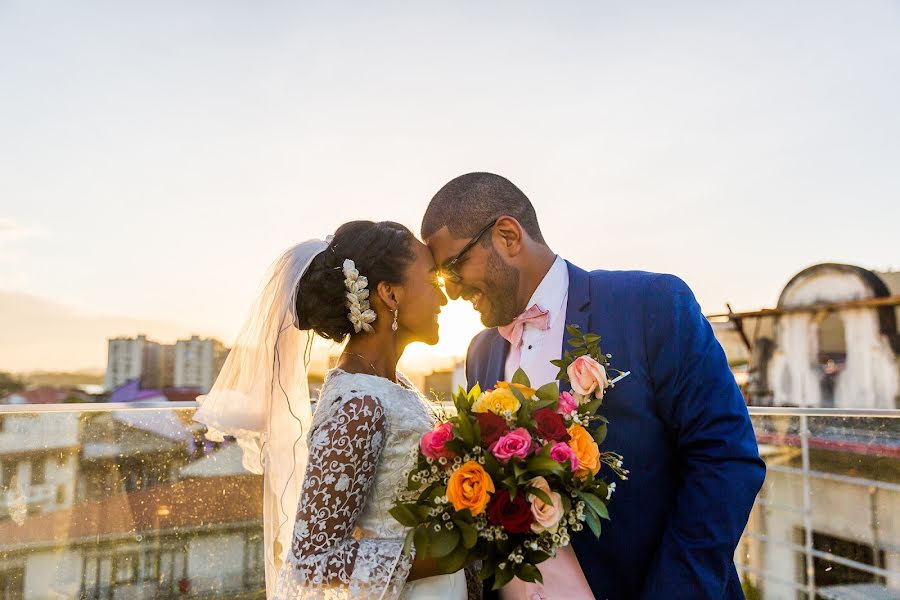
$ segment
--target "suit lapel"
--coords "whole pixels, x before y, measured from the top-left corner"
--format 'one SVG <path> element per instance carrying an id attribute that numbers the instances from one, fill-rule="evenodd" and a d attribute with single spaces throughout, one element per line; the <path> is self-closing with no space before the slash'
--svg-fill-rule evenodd
<path id="1" fill-rule="evenodd" d="M 509 342 L 502 337 L 495 329 L 494 331 L 494 338 L 491 344 L 487 367 L 486 369 L 485 380 L 482 384 L 482 389 L 486 389 L 494 387 L 497 382 L 505 379 L 505 365 L 510 348 Z"/>
<path id="2" fill-rule="evenodd" d="M 566 317 L 566 325 L 578 325 L 583 333 L 590 333 L 591 320 L 590 308 L 591 304 L 590 291 L 590 278 L 589 273 L 567 261 L 569 280 L 569 287 Z M 561 356 L 572 349 L 568 344 L 569 335 L 567 331 L 563 337 Z M 560 391 L 571 391 L 571 386 L 563 380 L 560 384 Z"/>

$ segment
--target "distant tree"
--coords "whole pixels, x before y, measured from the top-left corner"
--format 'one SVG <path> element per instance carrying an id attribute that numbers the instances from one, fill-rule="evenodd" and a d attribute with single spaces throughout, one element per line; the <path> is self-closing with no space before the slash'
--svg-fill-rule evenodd
<path id="1" fill-rule="evenodd" d="M 20 391 L 25 388 L 25 384 L 14 375 L 9 373 L 0 371 L 0 397 Z"/>

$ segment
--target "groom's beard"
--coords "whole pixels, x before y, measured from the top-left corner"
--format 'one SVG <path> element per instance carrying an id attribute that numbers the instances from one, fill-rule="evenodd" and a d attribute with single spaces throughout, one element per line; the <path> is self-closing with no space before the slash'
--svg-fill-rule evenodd
<path id="1" fill-rule="evenodd" d="M 487 327 L 495 327 L 509 324 L 518 316 L 516 296 L 519 284 L 519 272 L 502 261 L 496 251 L 492 249 L 488 256 L 486 264 L 486 274 L 484 284 L 485 289 L 484 293 L 490 303 L 490 311 L 481 314 L 481 321 Z"/>

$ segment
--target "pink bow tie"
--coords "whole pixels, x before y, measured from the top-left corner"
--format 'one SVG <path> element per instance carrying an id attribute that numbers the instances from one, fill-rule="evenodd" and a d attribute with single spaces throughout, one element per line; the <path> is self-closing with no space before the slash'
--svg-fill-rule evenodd
<path id="1" fill-rule="evenodd" d="M 549 312 L 538 305 L 532 305 L 523 313 L 514 319 L 513 322 L 507 325 L 498 327 L 498 331 L 501 336 L 510 342 L 511 348 L 516 349 L 521 343 L 526 324 L 541 330 L 545 330 L 549 329 L 549 324 L 550 316 Z"/>

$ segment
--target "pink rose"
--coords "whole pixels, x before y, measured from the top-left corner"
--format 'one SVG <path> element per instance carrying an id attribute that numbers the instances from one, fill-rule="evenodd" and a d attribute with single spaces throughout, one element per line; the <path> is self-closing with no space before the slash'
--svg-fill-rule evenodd
<path id="1" fill-rule="evenodd" d="M 430 431 L 424 434 L 420 441 L 420 449 L 423 455 L 429 458 L 435 459 L 442 458 L 452 458 L 456 455 L 451 451 L 445 448 L 445 443 L 453 439 L 452 424 L 448 422 L 438 424 L 432 431 Z"/>
<path id="2" fill-rule="evenodd" d="M 560 393 L 557 412 L 561 414 L 568 414 L 577 409 L 578 404 L 574 397 L 568 392 L 565 391 Z"/>
<path id="3" fill-rule="evenodd" d="M 567 373 L 569 377 L 572 389 L 577 394 L 581 396 L 588 396 L 593 393 L 597 399 L 602 399 L 606 388 L 609 382 L 605 368 L 594 359 L 588 356 L 581 356 L 571 363 L 567 369 Z"/>
<path id="4" fill-rule="evenodd" d="M 539 476 L 532 479 L 529 483 L 530 486 L 539 489 L 552 499 L 552 504 L 547 504 L 535 495 L 528 495 L 527 499 L 531 504 L 531 508 L 534 518 L 534 522 L 531 526 L 531 530 L 535 533 L 540 533 L 546 530 L 555 531 L 559 522 L 562 517 L 564 512 L 560 494 L 551 490 L 548 483 L 544 478 Z"/>
<path id="5" fill-rule="evenodd" d="M 569 463 L 573 472 L 579 469 L 579 462 L 576 454 L 569 444 L 562 442 L 557 442 L 553 444 L 550 453 L 550 458 L 555 461 L 561 463 Z"/>
<path id="6" fill-rule="evenodd" d="M 511 457 L 525 458 L 530 454 L 533 446 L 533 441 L 531 436 L 527 430 L 523 428 L 517 428 L 499 438 L 492 448 L 491 451 L 497 459 L 504 463 L 508 462 Z"/>

